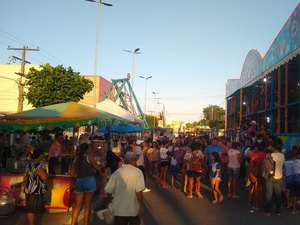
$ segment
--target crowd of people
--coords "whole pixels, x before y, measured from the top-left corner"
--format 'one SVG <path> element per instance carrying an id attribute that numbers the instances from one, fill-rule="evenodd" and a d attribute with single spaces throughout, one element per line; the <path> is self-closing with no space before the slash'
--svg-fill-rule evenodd
<path id="1" fill-rule="evenodd" d="M 48 144 L 49 150 L 47 157 L 39 158 L 44 153 L 41 149 L 43 143 L 33 137 L 29 143 L 32 162 L 26 169 L 27 178 L 25 182 L 26 204 L 28 204 L 28 218 L 31 225 L 34 220 L 34 214 L 40 212 L 41 204 L 32 204 L 33 196 L 42 198 L 45 191 L 45 183 L 48 176 L 47 172 L 55 174 L 57 161 L 64 158 L 60 168 L 61 174 L 68 174 L 74 177 L 73 188 L 75 195 L 75 202 L 71 224 L 76 224 L 78 216 L 84 202 L 84 224 L 88 224 L 91 211 L 91 202 L 96 191 L 100 192 L 106 203 L 111 201 L 115 209 L 115 224 L 140 224 L 140 217 L 143 213 L 143 193 L 151 191 L 148 186 L 150 178 L 160 187 L 164 189 L 174 187 L 182 191 L 188 199 L 196 197 L 200 199 L 204 198 L 202 185 L 210 186 L 212 194 L 205 197 L 211 199 L 212 204 L 217 204 L 225 201 L 238 200 L 242 191 L 247 190 L 249 210 L 250 214 L 262 209 L 267 216 L 271 215 L 273 203 L 275 207 L 275 214 L 280 215 L 283 205 L 290 210 L 292 214 L 297 214 L 300 195 L 300 151 L 295 141 L 289 149 L 284 149 L 282 140 L 265 132 L 261 132 L 256 129 L 256 122 L 252 121 L 251 125 L 241 133 L 239 141 L 234 141 L 225 137 L 192 136 L 182 135 L 172 140 L 162 136 L 155 140 L 148 137 L 138 140 L 137 136 L 133 135 L 127 137 L 126 141 L 121 143 L 114 139 L 111 146 L 106 141 L 102 147 L 95 145 L 95 139 L 88 132 L 81 135 L 79 139 L 75 141 L 58 132 L 54 137 L 54 141 Z M 122 199 L 126 195 L 126 205 L 130 202 L 132 208 L 122 204 Z M 45 158 L 48 163 L 48 171 L 41 163 Z"/>
<path id="2" fill-rule="evenodd" d="M 131 142 L 129 151 L 135 151 L 139 157 L 137 165 L 143 173 L 147 187 L 147 179 L 153 179 L 161 188 L 176 187 L 184 192 L 187 198 L 192 198 L 196 196 L 201 199 L 203 195 L 201 192 L 201 187 L 203 183 L 210 185 L 213 195 L 207 197 L 211 198 L 213 204 L 224 202 L 224 196 L 227 196 L 226 201 L 230 199 L 239 199 L 241 192 L 247 190 L 249 210 L 250 214 L 262 209 L 267 216 L 271 215 L 273 204 L 275 208 L 274 214 L 280 215 L 283 206 L 291 210 L 291 214 L 297 214 L 300 195 L 300 150 L 296 143 L 288 149 L 284 148 L 282 140 L 278 137 L 269 135 L 267 132 L 258 132 L 255 128 L 256 122 L 252 121 L 251 125 L 246 132 L 242 133 L 240 141 L 233 141 L 229 138 L 222 137 L 218 138 L 215 137 L 210 139 L 204 136 L 196 137 L 191 137 L 185 136 L 176 138 L 172 141 L 163 138 L 158 140 L 146 139 L 142 141 Z M 129 149 L 123 149 L 125 154 Z M 123 154 L 121 150 L 121 159 Z"/>

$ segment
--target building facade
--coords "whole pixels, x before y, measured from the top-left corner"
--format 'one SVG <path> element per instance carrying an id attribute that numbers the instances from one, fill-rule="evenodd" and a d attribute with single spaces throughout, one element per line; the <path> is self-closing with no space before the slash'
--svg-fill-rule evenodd
<path id="1" fill-rule="evenodd" d="M 16 74 L 21 72 L 21 64 L 0 64 L 0 79 L 1 83 L 0 88 L 0 114 L 7 114 L 16 113 L 18 109 L 19 89 L 20 75 Z M 96 76 L 96 86 L 95 84 L 96 91 L 96 101 L 97 103 L 101 101 L 104 94 L 108 87 L 110 86 L 111 82 L 100 76 Z M 83 96 L 85 97 L 79 102 L 89 105 L 93 105 L 93 90 Z M 28 73 L 29 69 L 33 67 L 36 69 L 40 69 L 40 65 L 25 64 L 25 74 Z M 23 107 L 23 111 L 28 110 L 33 108 L 33 106 L 27 102 L 26 98 L 24 98 Z M 94 81 L 94 76 L 86 75 L 88 76 L 83 76 L 87 79 Z M 28 91 L 27 90 L 25 85 L 24 92 Z M 24 83 L 24 77 L 21 82 Z"/>
<path id="2" fill-rule="evenodd" d="M 250 50 L 246 58 L 242 70 L 240 79 L 228 79 L 226 86 L 226 132 L 228 136 L 235 138 L 239 131 L 247 126 L 251 121 L 255 120 L 261 127 L 263 126 L 272 134 L 281 137 L 285 143 L 286 147 L 290 147 L 291 140 L 297 139 L 299 144 L 300 124 L 300 3 L 293 12 L 290 17 L 273 42 L 264 57 L 256 50 Z"/>

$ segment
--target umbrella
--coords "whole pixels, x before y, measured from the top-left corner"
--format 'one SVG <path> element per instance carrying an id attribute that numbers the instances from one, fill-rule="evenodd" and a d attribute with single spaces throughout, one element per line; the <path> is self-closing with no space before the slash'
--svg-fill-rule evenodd
<path id="1" fill-rule="evenodd" d="M 107 112 L 112 114 L 126 119 L 133 123 L 143 124 L 143 121 L 139 118 L 132 114 L 126 110 L 109 99 L 105 99 L 105 100 L 97 104 L 96 103 L 96 108 L 102 111 Z"/>
<path id="2" fill-rule="evenodd" d="M 14 119 L 24 119 L 51 118 L 93 118 L 112 119 L 116 119 L 127 120 L 125 119 L 120 117 L 112 114 L 108 112 L 101 111 L 96 109 L 79 103 L 73 102 L 68 102 L 66 103 L 62 103 L 46 106 L 33 109 L 13 114 L 7 115 L 4 118 L 9 120 Z"/>
<path id="3" fill-rule="evenodd" d="M 129 124 L 125 126 L 116 126 L 104 127 L 100 128 L 95 132 L 105 133 L 109 132 L 116 133 L 135 133 L 142 132 L 145 130 L 142 127 L 131 124 Z"/>
<path id="4" fill-rule="evenodd" d="M 120 117 L 82 104 L 73 102 L 69 102 L 65 103 L 61 103 L 33 109 L 25 111 L 18 113 L 8 115 L 3 118 L 7 121 L 0 121 L 0 129 L 3 130 L 15 131 L 16 130 L 27 130 L 41 128 L 41 127 L 60 128 L 64 129 L 70 127 L 80 125 L 82 126 L 85 125 L 97 124 L 101 126 L 114 125 L 122 125 L 126 124 L 130 121 L 125 118 Z"/>

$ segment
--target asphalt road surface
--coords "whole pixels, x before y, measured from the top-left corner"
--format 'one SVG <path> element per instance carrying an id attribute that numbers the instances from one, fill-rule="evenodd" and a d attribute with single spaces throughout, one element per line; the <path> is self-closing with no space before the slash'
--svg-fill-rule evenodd
<path id="1" fill-rule="evenodd" d="M 205 186 L 202 190 L 204 198 L 200 199 L 195 196 L 191 199 L 187 198 L 183 192 L 173 187 L 163 189 L 151 180 L 149 180 L 147 186 L 152 191 L 144 193 L 145 213 L 142 221 L 142 225 L 229 225 L 293 225 L 300 224 L 300 214 L 292 215 L 290 211 L 286 209 L 282 210 L 281 216 L 277 216 L 273 214 L 269 217 L 264 216 L 263 209 L 252 214 L 248 212 L 247 199 L 246 191 L 240 188 L 239 193 L 242 197 L 239 199 L 228 199 L 224 188 L 223 187 L 224 200 L 222 203 L 212 204 L 212 193 L 209 186 Z M 44 213 L 41 220 L 37 225 L 65 225 L 70 224 L 70 217 L 71 213 L 62 212 L 62 213 Z M 27 225 L 24 209 L 17 209 L 9 218 L 0 218 L 0 225 Z M 99 225 L 106 224 L 94 215 L 91 225 Z M 81 220 L 78 225 L 82 224 Z"/>

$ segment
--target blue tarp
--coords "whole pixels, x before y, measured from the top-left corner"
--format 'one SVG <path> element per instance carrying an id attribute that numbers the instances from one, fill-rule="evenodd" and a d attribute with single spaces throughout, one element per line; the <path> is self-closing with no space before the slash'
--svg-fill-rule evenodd
<path id="1" fill-rule="evenodd" d="M 113 133 L 131 133 L 142 132 L 145 130 L 142 127 L 131 124 L 129 124 L 125 126 L 109 126 L 100 128 L 95 132 L 106 133 L 110 132 Z"/>

